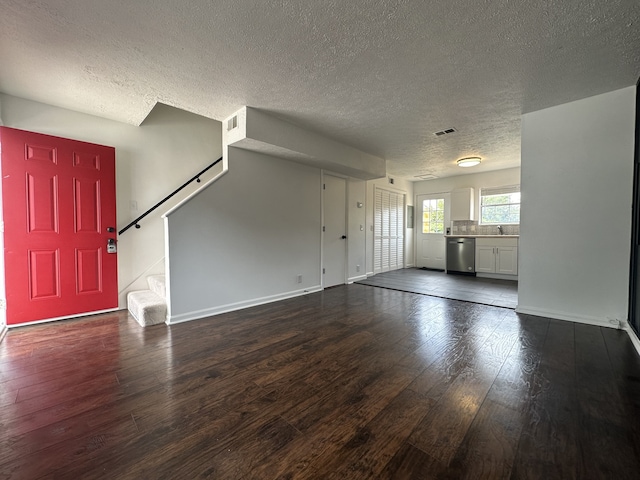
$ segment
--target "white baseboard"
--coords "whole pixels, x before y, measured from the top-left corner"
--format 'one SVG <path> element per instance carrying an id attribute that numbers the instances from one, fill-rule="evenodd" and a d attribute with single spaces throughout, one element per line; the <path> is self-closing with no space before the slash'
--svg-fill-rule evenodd
<path id="1" fill-rule="evenodd" d="M 308 288 L 260 298 L 243 301 L 225 305 L 174 315 L 170 314 L 166 323 L 169 325 L 195 320 L 256 306 L 309 294 L 318 292 L 324 290 L 320 285 Z"/>
<path id="2" fill-rule="evenodd" d="M 367 275 L 359 275 L 361 276 L 352 277 L 347 280 L 347 283 L 350 284 L 361 280 L 365 280 L 367 277 Z"/>
<path id="3" fill-rule="evenodd" d="M 516 275 L 499 274 L 497 273 L 494 274 L 490 273 L 476 273 L 476 277 L 483 278 L 498 279 L 507 280 L 518 281 L 518 276 Z"/>
<path id="4" fill-rule="evenodd" d="M 640 340 L 637 335 L 636 333 L 628 322 L 629 321 L 625 321 L 623 325 L 623 329 L 626 330 L 626 331 L 630 338 L 632 343 L 636 349 L 636 350 L 639 356 L 640 354 Z"/>
<path id="5" fill-rule="evenodd" d="M 566 312 L 562 312 L 550 310 L 546 310 L 533 307 L 528 307 L 519 305 L 515 308 L 517 313 L 527 314 L 537 316 L 562 320 L 591 325 L 612 328 L 619 328 L 619 323 L 611 323 L 606 319 L 602 319 L 598 317 L 593 317 L 582 315 L 577 315 Z"/>

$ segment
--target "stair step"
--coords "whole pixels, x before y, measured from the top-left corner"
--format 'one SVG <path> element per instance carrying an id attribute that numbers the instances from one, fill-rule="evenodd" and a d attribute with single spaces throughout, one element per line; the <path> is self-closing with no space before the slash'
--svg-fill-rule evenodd
<path id="1" fill-rule="evenodd" d="M 128 309 L 139 324 L 144 327 L 166 322 L 167 311 L 167 307 L 165 299 L 156 293 L 150 290 L 143 290 L 130 292 L 127 296 Z"/>
<path id="2" fill-rule="evenodd" d="M 147 277 L 147 281 L 149 289 L 164 299 L 166 296 L 166 286 L 165 275 L 151 275 Z"/>

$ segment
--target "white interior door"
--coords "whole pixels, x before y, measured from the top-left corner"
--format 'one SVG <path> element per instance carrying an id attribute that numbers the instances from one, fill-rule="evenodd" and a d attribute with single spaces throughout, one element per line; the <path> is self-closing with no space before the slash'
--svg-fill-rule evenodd
<path id="1" fill-rule="evenodd" d="M 347 243 L 346 230 L 346 179 L 325 174 L 324 179 L 323 199 L 324 215 L 323 254 L 323 287 L 325 288 L 346 283 L 346 249 Z"/>
<path id="2" fill-rule="evenodd" d="M 446 269 L 446 245 L 444 235 L 446 229 L 450 222 L 450 197 L 448 193 L 442 193 L 440 194 L 418 195 L 416 199 L 416 208 L 419 220 L 417 223 L 416 234 L 416 252 L 417 260 L 416 265 L 419 267 L 442 270 Z"/>

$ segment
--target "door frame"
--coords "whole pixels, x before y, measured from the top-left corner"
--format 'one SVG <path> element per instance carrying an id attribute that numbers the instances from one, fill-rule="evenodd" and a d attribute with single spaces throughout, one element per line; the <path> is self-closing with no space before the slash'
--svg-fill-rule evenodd
<path id="1" fill-rule="evenodd" d="M 640 285 L 640 203 L 640 77 L 636 85 L 635 133 L 633 181 L 631 242 L 630 261 L 629 291 L 628 300 L 628 322 L 636 336 L 640 338 L 640 302 L 636 294 Z"/>

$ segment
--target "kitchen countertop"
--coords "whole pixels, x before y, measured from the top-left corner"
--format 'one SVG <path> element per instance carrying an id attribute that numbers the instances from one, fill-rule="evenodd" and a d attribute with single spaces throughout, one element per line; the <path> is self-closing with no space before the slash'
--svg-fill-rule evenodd
<path id="1" fill-rule="evenodd" d="M 519 238 L 519 235 L 487 235 L 477 234 L 479 235 L 473 234 L 450 234 L 448 235 L 444 235 L 446 239 L 447 238 L 455 237 L 458 238 L 490 238 Z"/>

